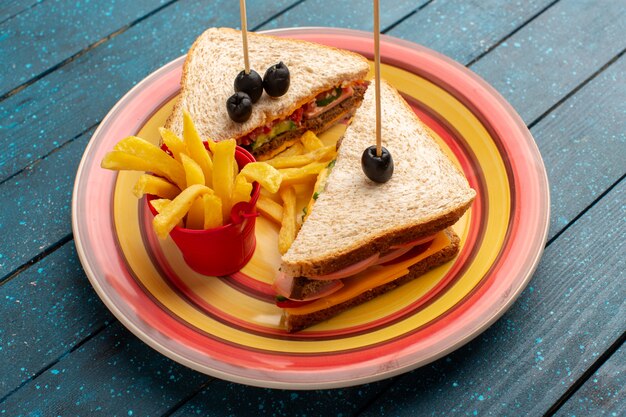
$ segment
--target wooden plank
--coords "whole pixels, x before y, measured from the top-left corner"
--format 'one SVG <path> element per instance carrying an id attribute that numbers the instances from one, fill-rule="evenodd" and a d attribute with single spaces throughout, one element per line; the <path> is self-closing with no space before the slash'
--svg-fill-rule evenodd
<path id="1" fill-rule="evenodd" d="M 107 2 L 62 1 L 48 1 L 29 9 L 0 25 L 2 36 L 0 43 L 0 53 L 6 64 L 4 75 L 0 80 L 0 97 L 93 44 L 110 35 L 158 8 L 163 6 L 164 0 L 140 0 L 129 2 L 123 7 L 116 7 Z"/>
<path id="2" fill-rule="evenodd" d="M 162 415 L 209 379 L 204 375 L 193 371 L 166 358 L 149 347 L 116 322 L 46 370 L 35 380 L 29 382 L 0 405 L 0 415 L 80 415 L 135 416 Z"/>
<path id="3" fill-rule="evenodd" d="M 464 0 L 435 1 L 388 32 L 391 35 L 419 43 L 444 54 L 466 65 L 491 48 L 517 28 L 554 2 L 554 0 L 536 0 L 517 2 L 504 2 L 500 0 L 486 0 L 478 2 L 469 2 Z"/>
<path id="4" fill-rule="evenodd" d="M 471 415 L 543 415 L 620 335 L 626 327 L 626 288 L 623 284 L 626 274 L 626 260 L 623 255 L 626 250 L 626 181 L 622 181 L 547 248 L 532 281 L 511 309 L 498 321 L 474 341 L 445 358 L 401 377 L 380 399 L 367 408 L 363 416 L 396 415 L 446 415 L 467 413 Z"/>
<path id="5" fill-rule="evenodd" d="M 561 135 L 564 139 L 559 143 L 563 146 L 563 141 L 582 132 L 594 133 L 593 125 L 598 129 L 606 129 L 607 123 L 601 123 L 605 118 L 609 119 L 617 117 L 621 114 L 622 110 L 619 106 L 614 106 L 615 103 L 610 92 L 615 92 L 615 100 L 622 96 L 619 89 L 623 83 L 619 76 L 623 71 L 623 60 L 620 60 L 610 68 L 561 107 L 555 111 L 556 116 L 547 118 L 544 122 L 536 126 L 537 132 L 560 132 L 565 126 L 572 127 L 571 120 L 577 114 L 578 106 L 574 104 L 579 102 L 590 103 L 595 103 L 590 99 L 590 95 L 605 96 L 607 101 L 598 100 L 594 106 L 584 108 L 590 124 L 584 126 L 578 125 L 579 131 L 575 130 L 566 135 Z M 183 407 L 177 415 L 188 415 L 193 413 L 208 414 L 219 414 L 220 408 L 225 405 L 221 398 L 238 398 L 238 400 L 231 403 L 226 403 L 226 407 L 232 407 L 236 404 L 255 404 L 255 399 L 261 396 L 255 389 L 249 390 L 242 390 L 238 387 L 231 384 L 215 381 L 205 388 L 202 392 Z M 490 352 L 484 356 L 483 352 L 475 353 L 475 345 L 473 344 L 460 352 L 435 364 L 426 371 L 426 377 L 422 377 L 418 386 L 414 391 L 401 391 L 400 397 L 408 396 L 414 398 L 431 394 L 420 394 L 420 390 L 426 385 L 433 384 L 437 385 L 437 390 L 443 391 L 440 397 L 446 395 L 446 387 L 457 388 L 460 382 L 446 380 L 440 373 L 443 366 L 443 372 L 448 372 L 450 367 L 461 367 L 466 365 L 466 360 L 472 361 L 472 357 L 492 357 Z M 314 410 L 321 410 L 333 403 L 337 399 L 322 397 L 318 394 L 305 394 L 303 399 L 300 393 L 293 399 L 287 397 L 293 393 L 287 392 L 272 396 L 272 400 L 267 399 L 262 407 L 273 409 L 274 406 L 288 415 L 309 404 L 315 405 L 310 409 L 305 409 L 302 413 L 308 413 Z M 509 345 L 517 344 L 522 337 L 508 336 L 507 333 L 515 333 L 519 328 L 519 323 L 523 323 L 528 318 L 513 318 L 509 316 L 498 322 L 497 327 L 477 342 L 482 351 L 485 344 L 494 345 L 494 349 L 498 349 L 497 345 L 503 341 L 508 341 Z M 587 358 L 579 358 L 579 366 L 588 366 L 596 355 L 604 350 L 602 346 L 595 346 L 593 341 L 597 338 L 603 340 L 604 344 L 611 342 L 610 337 L 591 333 L 584 336 L 586 346 L 593 346 L 594 350 L 587 352 Z M 548 151 L 548 157 L 554 159 L 562 159 L 566 161 L 572 161 L 577 154 L 581 155 L 581 150 L 570 146 L 565 152 L 571 155 L 563 157 L 563 152 L 553 153 Z M 522 310 L 522 315 L 528 315 L 528 311 L 532 311 L 537 307 L 529 304 L 541 304 L 541 300 L 528 301 L 523 299 L 515 306 Z M 350 410 L 358 409 L 360 404 L 364 404 L 368 401 L 367 396 L 349 400 Z M 597 275 L 609 277 L 608 281 L 615 278 L 610 278 L 613 274 L 609 271 L 596 270 L 589 274 L 593 281 Z M 566 253 L 561 258 L 560 267 L 569 268 L 571 260 L 576 257 Z M 482 359 L 475 359 L 471 371 L 478 373 L 480 368 L 486 365 Z M 549 289 L 554 276 L 562 276 L 561 272 L 544 274 L 548 283 L 543 283 Z M 554 176 L 562 175 L 570 169 L 564 161 L 563 164 L 558 164 L 561 168 L 561 172 L 555 172 Z M 533 284 L 533 291 L 529 289 L 525 295 L 538 293 L 545 290 Z M 470 379 L 466 388 L 471 389 L 472 379 L 471 372 L 461 374 L 466 379 Z M 610 310 L 602 312 L 609 317 L 619 317 L 620 313 Z M 589 294 L 595 294 L 596 288 L 582 287 L 579 291 L 589 292 Z M 474 398 L 475 403 L 480 403 L 481 395 L 484 401 L 487 395 L 477 393 Z M 560 148 L 558 140 L 556 144 L 551 137 L 547 142 L 556 149 Z M 551 332 L 550 337 L 557 339 L 562 336 L 558 330 Z M 590 327 L 597 320 L 605 320 L 606 317 L 597 318 L 589 317 Z M 550 372 L 562 372 L 558 369 L 546 369 L 541 372 L 550 376 Z M 620 295 L 612 297 L 617 302 L 613 303 L 613 308 L 620 305 Z M 564 389 L 576 379 L 573 375 L 569 380 L 564 381 Z M 612 153 L 616 151 L 615 147 L 610 144 L 604 152 Z M 511 387 L 515 387 L 514 373 L 507 382 Z M 563 243 L 564 248 L 581 246 L 576 243 Z M 581 201 L 581 197 L 574 194 L 571 198 L 570 204 L 576 201 Z M 392 405 L 382 411 L 393 413 L 396 408 Z M 581 344 L 577 344 L 570 349 L 577 353 Z M 612 326 L 609 322 L 607 326 L 618 332 L 620 326 Z M 615 248 L 616 260 L 619 260 L 620 248 Z M 546 326 L 538 333 L 545 338 Z M 612 266 L 612 259 L 600 263 Z M 463 406 L 455 410 L 460 411 L 471 410 Z M 379 410 L 375 407 L 370 414 L 377 415 Z M 529 349 L 534 346 L 526 344 L 522 344 L 524 349 Z M 462 398 L 466 394 L 469 399 L 473 393 L 460 393 Z M 442 413 L 455 411 L 449 409 L 441 408 Z M 603 295 L 599 295 L 597 299 L 610 300 Z M 620 131 L 604 135 L 612 137 L 616 133 L 620 135 Z M 413 386 L 415 380 L 411 379 L 407 386 Z M 598 157 L 601 159 L 612 158 L 608 155 Z M 620 200 L 619 196 L 615 201 L 617 209 Z M 496 409 L 496 414 L 503 414 L 502 410 Z M 534 329 L 534 322 L 526 328 Z M 620 265 L 616 265 L 614 271 L 619 271 Z M 576 274 L 587 275 L 582 271 L 577 271 Z M 604 219 L 604 215 L 599 215 L 600 222 Z M 583 198 L 582 200 L 590 202 L 590 198 Z M 422 411 L 426 412 L 430 408 L 424 407 Z M 562 301 L 558 300 L 553 303 L 558 305 Z M 570 297 L 574 298 L 579 296 L 575 293 Z M 505 388 L 500 387 L 501 392 L 506 392 Z M 545 316 L 538 316 L 542 322 Z M 506 351 L 499 355 L 506 357 Z M 564 363 L 570 362 L 566 359 L 560 361 Z M 575 371 L 573 365 L 569 372 Z M 615 112 L 607 111 L 611 107 Z M 606 172 L 606 167 L 599 170 Z M 542 353 L 541 356 L 546 357 L 546 353 Z M 463 359 L 467 355 L 471 359 Z M 519 396 L 525 394 L 518 391 Z M 590 232 L 595 232 L 594 226 Z M 489 386 L 485 392 L 490 392 Z M 596 154 L 596 152 L 589 152 L 589 154 Z M 620 219 L 619 212 L 616 219 Z M 490 378 L 483 378 L 488 382 Z M 536 336 L 533 341 L 539 340 Z M 611 223 L 611 218 L 606 222 Z M 536 361 L 541 361 L 538 356 Z M 564 376 L 568 371 L 563 371 Z M 349 391 L 351 396 L 354 391 Z M 565 202 L 562 206 L 568 206 Z M 547 253 L 546 258 L 551 257 Z M 414 406 L 411 403 L 409 409 Z M 617 236 L 618 241 L 622 239 Z M 571 315 L 570 321 L 574 319 Z M 595 256 L 588 256 L 589 259 Z M 416 412 L 419 415 L 419 408 Z M 615 173 L 618 177 L 620 173 Z M 570 186 L 565 184 L 565 188 Z M 588 240 L 583 237 L 583 241 Z M 595 245 L 592 240 L 591 245 Z M 591 308 L 596 307 L 591 304 Z M 565 310 L 570 307 L 565 306 Z M 587 310 L 586 314 L 591 314 Z M 451 394 L 447 390 L 447 395 Z M 551 405 L 548 400 L 547 405 Z M 524 380 L 523 376 L 519 379 Z M 515 413 L 514 409 L 511 414 Z M 619 129 L 618 125 L 615 129 Z M 547 308 L 555 306 L 551 305 Z M 549 316 L 549 312 L 545 315 Z"/>
<path id="6" fill-rule="evenodd" d="M 626 415 L 626 346 L 622 346 L 598 370 L 556 413 L 555 416 L 621 416 Z"/>
<path id="7" fill-rule="evenodd" d="M 294 393 L 286 390 L 271 390 L 244 386 L 211 378 L 191 370 L 170 360 L 150 348 L 129 332 L 119 322 L 115 322 L 70 354 L 62 357 L 34 379 L 28 382 L 0 403 L 0 414 L 15 415 L 18 411 L 25 415 L 38 412 L 42 415 L 89 415 L 97 411 L 110 415 L 162 415 L 198 391 L 203 392 L 177 411 L 174 415 L 231 415 L 245 409 L 262 413 L 274 412 L 283 415 L 315 415 L 331 405 L 334 413 L 348 415 L 353 413 L 391 381 L 383 381 L 364 386 L 335 390 L 324 390 Z M 10 368 L 18 368 L 23 365 L 19 363 Z M 28 359 L 20 357 L 8 359 Z"/>
<path id="8" fill-rule="evenodd" d="M 186 52 L 197 36 L 209 26 L 235 26 L 239 20 L 239 4 L 230 0 L 208 2 L 200 0 L 182 0 L 166 8 L 57 70 L 0 103 L 0 125 L 4 133 L 0 136 L 0 146 L 6 151 L 0 154 L 0 182 L 100 122 L 107 113 L 126 91 L 157 68 Z M 255 0 L 250 2 L 249 27 L 254 27 L 281 11 L 296 0 L 280 0 L 269 2 Z"/>
<path id="9" fill-rule="evenodd" d="M 19 279 L 14 279 L 0 287 L 0 298 L 3 304 L 0 326 L 0 367 L 2 374 L 0 381 L 0 400 L 24 382 L 30 379 L 77 345 L 111 320 L 115 320 L 89 285 L 75 251 L 73 243 L 66 243 L 65 245 L 20 275 Z"/>
<path id="10" fill-rule="evenodd" d="M 320 416 L 324 415 L 345 416 L 354 415 L 375 395 L 393 380 L 387 380 L 355 387 L 331 390 L 296 391 L 288 390 L 275 390 L 241 386 L 216 379 L 212 381 L 202 391 L 174 413 L 171 417 L 184 417 L 193 415 L 210 416 L 256 415 L 301 416 Z"/>
<path id="11" fill-rule="evenodd" d="M 559 2 L 476 63 L 470 68 L 484 78 L 502 94 L 518 111 L 527 124 L 533 122 L 549 108 L 548 103 L 558 102 L 569 92 L 626 48 L 626 8 L 623 1 L 607 2 L 600 3 L 595 0 L 574 0 Z"/>
<path id="12" fill-rule="evenodd" d="M 29 178 L 29 182 L 35 183 L 37 181 L 35 178 L 31 178 L 30 180 Z M 280 404 L 278 403 L 273 403 L 274 406 L 280 407 Z M 550 108 L 550 104 L 546 103 L 546 108 Z M 253 399 L 252 398 L 256 399 L 256 397 L 254 397 L 250 396 L 246 398 L 249 398 Z M 600 155 L 599 155 L 595 155 L 599 158 L 604 157 Z M 77 158 L 81 155 L 74 155 L 75 158 Z M 37 169 L 37 165 L 33 168 L 36 170 Z M 58 151 L 61 152 L 64 150 L 62 149 Z M 247 397 L 244 395 L 245 396 L 240 398 L 245 398 Z M 262 401 L 259 398 L 258 402 Z M 22 277 L 19 277 L 15 279 L 19 279 Z M 469 352 L 470 356 L 471 356 L 471 351 Z M 65 337 L 67 337 L 67 335 L 62 336 Z M 216 395 L 214 398 L 218 398 Z M 310 398 L 312 397 L 308 397 L 306 398 Z M 74 354 L 72 353 L 73 354 L 69 356 L 71 356 Z M 464 353 L 467 354 L 467 352 Z M 39 174 L 42 175 L 44 174 Z M 559 241 L 561 240 L 560 238 Z M 268 404 L 270 403 L 265 403 Z"/>
<path id="13" fill-rule="evenodd" d="M 626 40 L 617 34 L 626 31 L 626 8 L 620 6 L 620 2 L 611 3 L 612 9 L 607 11 L 596 2 L 583 0 L 555 4 L 471 67 L 501 91 L 527 122 L 532 122 L 626 47 Z M 553 206 L 550 235 L 551 237 L 586 207 L 597 196 L 625 172 L 626 160 L 619 157 L 624 154 L 624 136 L 622 127 L 616 121 L 623 115 L 625 94 L 623 60 L 614 70 L 602 77 L 604 84 L 588 90 L 567 105 L 576 107 L 577 111 L 561 110 L 550 115 L 550 121 L 543 129 L 532 129 L 545 160 L 547 153 L 560 156 L 549 164 Z M 518 25 L 552 3 L 552 1 L 510 2 L 505 5 L 496 0 L 477 3 L 460 1 L 433 2 L 388 33 L 421 43 L 466 64 L 489 48 Z M 569 169 L 573 159 L 583 152 L 590 154 L 597 152 L 605 154 L 605 158 L 591 161 L 586 158 L 577 163 L 577 170 Z M 571 70 L 563 71 L 563 62 L 570 60 Z M 617 106 L 619 110 L 606 112 L 605 106 Z M 570 119 L 566 125 L 557 122 L 564 116 Z M 583 27 L 584 31 L 572 31 L 571 27 Z M 594 109 L 588 109 L 589 103 L 593 103 Z M 593 113 L 592 117 L 587 118 L 587 112 Z M 596 172 L 587 176 L 589 170 Z"/>
<path id="14" fill-rule="evenodd" d="M 339 6 L 336 0 L 316 0 L 313 1 L 302 2 L 262 27 L 264 29 L 305 26 L 312 27 L 333 27 L 348 28 L 369 31 L 373 29 L 373 4 L 371 0 L 361 0 L 351 1 L 347 6 Z M 381 31 L 423 6 L 428 0 L 413 1 L 409 0 L 396 0 L 391 7 L 382 3 L 380 13 L 380 19 Z M 317 12 L 323 9 L 323 13 Z"/>
<path id="15" fill-rule="evenodd" d="M 551 184 L 552 209 L 550 237 L 557 233 L 624 173 L 624 159 L 619 157 L 624 154 L 625 139 L 621 124 L 614 122 L 622 117 L 625 105 L 622 99 L 626 93 L 626 87 L 624 66 L 626 58 L 621 58 L 604 72 L 532 129 L 546 163 Z M 42 249 L 50 247 L 70 233 L 70 211 L 73 176 L 79 160 L 90 135 L 86 134 L 76 141 L 41 161 L 31 169 L 0 185 L 0 197 L 5 198 L 5 210 L 10 214 L 0 226 L 0 233 L 7 237 L 6 242 L 0 249 L 0 278 L 37 255 Z M 39 201 L 47 201 L 44 206 Z"/>
<path id="16" fill-rule="evenodd" d="M 551 238 L 569 223 L 618 178 L 626 172 L 626 133 L 624 129 L 624 123 L 620 121 L 626 112 L 626 56 L 622 56 L 588 85 L 578 92 L 531 129 L 546 165 L 550 184 L 552 213 L 549 236 Z M 591 155 L 602 155 L 599 159 Z"/>
<path id="17" fill-rule="evenodd" d="M 71 204 L 73 184 L 81 155 L 93 131 L 91 129 L 87 134 L 68 144 L 58 151 L 43 159 L 31 169 L 24 171 L 12 179 L 0 185 L 0 201 L 3 201 L 3 218 L 0 224 L 0 232 L 3 236 L 3 243 L 0 247 L 0 280 L 71 233 Z"/>
<path id="18" fill-rule="evenodd" d="M 44 1 L 45 0 L 15 0 L 11 1 L 5 1 L 0 3 L 0 24 L 1 24 L 10 19 L 11 19 L 35 6 Z"/>
<path id="19" fill-rule="evenodd" d="M 520 400 L 538 400 L 516 388 L 516 381 L 537 380 L 534 396 L 544 397 L 541 383 L 565 387 L 575 379 L 581 367 L 588 366 L 587 358 L 572 360 L 568 353 L 585 350 L 591 360 L 604 345 L 624 322 L 626 309 L 621 302 L 626 294 L 614 277 L 616 272 L 624 270 L 624 261 L 619 255 L 625 244 L 606 255 L 603 249 L 612 231 L 596 240 L 587 236 L 595 233 L 599 222 L 611 222 L 617 230 L 625 212 L 622 206 L 626 181 L 571 229 L 548 250 L 556 251 L 559 255 L 547 254 L 546 259 L 554 260 L 550 265 L 542 266 L 530 289 L 507 315 L 476 341 L 446 359 L 400 378 L 383 402 L 377 402 L 364 414 L 397 413 L 400 408 L 417 416 L 423 411 L 479 410 L 496 414 L 515 413 L 517 404 L 521 407 L 531 407 Z M 209 379 L 163 358 L 115 323 L 8 397 L 0 407 L 11 415 L 14 411 L 71 414 L 88 414 L 101 408 L 108 414 L 123 414 L 131 410 L 135 415 L 161 414 L 184 401 L 198 389 L 202 392 L 177 411 L 176 415 L 229 415 L 246 409 L 289 415 L 300 410 L 304 415 L 330 409 L 346 415 L 362 408 L 392 380 L 339 390 L 296 392 L 250 388 L 215 380 L 206 385 Z M 586 283 L 579 277 L 572 277 L 576 290 L 568 291 L 566 285 L 555 286 L 552 277 L 571 273 L 571 258 L 598 259 L 597 252 L 603 255 L 602 264 L 608 267 L 593 274 L 593 265 L 576 273 L 591 279 Z M 564 333 L 556 322 L 583 315 L 586 326 Z M 498 381 L 475 379 L 485 367 L 496 367 L 506 361 L 513 363 L 500 369 Z M 519 396 L 505 409 L 500 403 L 505 400 L 495 396 L 512 392 Z M 488 403 L 496 408 L 479 409 L 474 403 Z M 529 347 L 527 342 L 529 329 L 535 333 Z M 603 326 L 595 325 L 599 314 L 603 315 Z M 556 361 L 563 364 L 563 368 L 550 366 Z M 528 408 L 532 416 L 539 410 Z M 586 249 L 580 241 L 591 244 Z M 486 389 L 480 384 L 490 384 Z"/>

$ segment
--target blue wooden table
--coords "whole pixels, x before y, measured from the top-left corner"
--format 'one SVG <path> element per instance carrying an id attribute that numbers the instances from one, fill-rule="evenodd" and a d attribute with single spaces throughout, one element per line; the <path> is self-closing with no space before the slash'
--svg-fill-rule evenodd
<path id="1" fill-rule="evenodd" d="M 383 33 L 422 44 L 449 56 L 483 77 L 513 105 L 533 134 L 543 158 L 551 185 L 551 220 L 547 246 L 534 278 L 510 310 L 483 334 L 450 355 L 406 374 L 366 385 L 334 390 L 296 391 L 253 388 L 208 377 L 169 360 L 140 341 L 114 318 L 91 288 L 76 254 L 71 227 L 71 196 L 77 166 L 95 128 L 120 97 L 148 74 L 187 51 L 194 39 L 208 26 L 238 26 L 238 1 L 156 0 L 116 1 L 20 0 L 0 2 L 0 145 L 5 150 L 0 156 L 0 236 L 0 416 L 29 415 L 177 416 L 198 415 L 508 415 L 618 416 L 626 414 L 626 273 L 626 56 L 626 0 L 446 0 L 382 1 L 381 25 Z M 248 1 L 249 28 L 257 30 L 297 26 L 332 26 L 372 30 L 370 1 L 286 0 Z"/>

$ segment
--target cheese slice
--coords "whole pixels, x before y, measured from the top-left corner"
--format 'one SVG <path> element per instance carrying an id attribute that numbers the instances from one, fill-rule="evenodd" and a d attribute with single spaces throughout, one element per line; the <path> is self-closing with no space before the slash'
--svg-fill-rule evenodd
<path id="1" fill-rule="evenodd" d="M 451 242 L 449 238 L 445 232 L 440 232 L 436 236 L 430 246 L 424 251 L 413 257 L 394 264 L 385 266 L 379 265 L 371 267 L 366 270 L 361 272 L 350 278 L 343 279 L 344 285 L 340 290 L 327 296 L 302 306 L 290 308 L 286 308 L 285 312 L 290 315 L 301 315 L 310 314 L 336 305 L 356 297 L 369 290 L 393 281 L 404 276 L 408 273 L 411 266 L 421 261 L 447 247 Z"/>

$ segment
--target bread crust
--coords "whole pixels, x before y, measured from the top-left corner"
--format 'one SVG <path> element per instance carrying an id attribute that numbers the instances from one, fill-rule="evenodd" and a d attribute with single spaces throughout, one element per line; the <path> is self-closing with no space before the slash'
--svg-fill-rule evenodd
<path id="1" fill-rule="evenodd" d="M 378 253 L 383 253 L 389 250 L 391 246 L 407 243 L 436 233 L 456 223 L 472 204 L 473 199 L 466 204 L 459 207 L 445 215 L 424 223 L 408 226 L 377 237 L 361 244 L 357 247 L 316 262 L 302 262 L 291 264 L 283 262 L 281 266 L 281 272 L 294 277 L 312 277 L 329 274 L 347 267 Z"/>
<path id="2" fill-rule="evenodd" d="M 438 252 L 433 254 L 414 265 L 409 268 L 409 273 L 393 281 L 374 288 L 367 291 L 354 298 L 323 310 L 308 314 L 302 315 L 285 314 L 284 319 L 286 330 L 291 333 L 299 331 L 305 328 L 324 321 L 358 305 L 362 304 L 394 289 L 419 277 L 428 271 L 449 261 L 455 257 L 459 251 L 460 245 L 460 238 L 449 228 L 444 231 L 450 239 L 450 244 Z"/>
<path id="3" fill-rule="evenodd" d="M 165 127 L 180 135 L 182 127 L 182 111 L 184 97 L 188 96 L 190 88 L 187 81 L 191 76 L 189 66 L 191 65 L 189 59 L 186 59 L 182 67 L 181 88 L 180 93 L 173 108 L 172 112 L 166 121 Z M 275 120 L 287 117 L 299 108 L 321 93 L 335 87 L 334 83 L 325 83 L 310 94 L 290 104 L 290 106 L 281 112 L 270 114 L 265 114 L 263 123 L 270 123 Z M 369 65 L 367 59 L 362 56 L 352 52 L 324 45 L 316 45 L 316 47 L 333 51 L 344 56 L 360 60 L 367 65 L 367 69 L 361 70 L 354 74 L 354 78 L 346 81 L 357 81 L 365 78 L 369 69 Z M 240 31 L 230 28 L 210 28 L 201 34 L 194 42 L 190 48 L 187 55 L 188 57 L 193 56 L 198 48 L 211 31 L 219 31 L 225 33 L 240 34 Z M 218 137 L 214 135 L 210 135 L 205 132 L 200 132 L 201 136 L 211 136 L 214 140 L 235 139 L 242 137 L 250 133 L 259 126 L 255 125 L 250 125 L 244 128 L 245 124 L 241 124 L 238 132 L 227 135 L 229 137 Z M 303 40 L 279 37 L 265 34 L 261 34 L 249 32 L 249 38 L 253 37 L 271 39 L 292 43 L 306 45 L 311 45 L 312 43 Z"/>
<path id="4" fill-rule="evenodd" d="M 347 267 L 378 253 L 387 252 L 391 246 L 405 243 L 434 234 L 456 223 L 472 204 L 476 194 L 469 186 L 460 169 L 449 161 L 428 130 L 422 128 L 419 133 L 421 142 L 427 144 L 432 153 L 437 153 L 445 163 L 446 173 L 464 181 L 464 184 L 456 183 L 454 191 L 457 201 L 441 207 L 429 214 L 414 218 L 408 217 L 397 223 L 377 223 L 382 225 L 378 231 L 374 223 L 364 234 L 355 231 L 353 235 L 346 234 L 341 238 L 350 240 L 331 250 L 324 248 L 316 252 L 296 255 L 293 251 L 295 245 L 300 243 L 300 247 L 311 247 L 300 242 L 301 231 L 287 254 L 283 255 L 280 269 L 283 273 L 295 277 L 312 277 L 329 274 Z M 345 179 L 361 175 L 356 149 L 355 132 L 360 132 L 356 139 L 361 140 L 371 133 L 363 130 L 365 126 L 372 125 L 373 100 L 370 85 L 365 103 L 361 106 L 348 130 L 352 134 L 350 148 L 340 147 L 337 160 L 337 164 L 329 176 L 329 184 L 336 178 L 353 187 L 362 187 L 369 200 L 364 199 L 364 205 L 372 200 L 372 189 L 367 184 Z M 399 125 L 404 120 L 413 119 L 412 123 L 419 127 L 424 126 L 395 88 L 383 82 L 383 101 L 389 105 L 400 120 Z M 356 202 L 354 188 L 347 187 L 343 189 L 336 188 L 330 197 L 328 191 L 321 194 L 314 207 L 308 222 L 318 213 L 318 205 L 324 204 L 326 216 L 322 217 L 328 225 L 331 220 L 329 202 L 342 197 L 346 193 L 350 193 L 351 201 Z M 383 222 L 386 215 L 384 206 L 369 204 L 379 214 L 377 220 Z M 339 225 L 348 220 L 349 215 L 344 215 L 345 211 L 341 213 Z M 413 178 L 413 171 L 405 171 L 403 178 Z M 309 242 L 314 233 L 307 229 Z M 406 181 L 424 181 L 417 178 Z M 360 130 L 354 130 L 357 124 Z M 410 194 L 404 198 L 411 199 Z M 413 198 L 421 198 L 416 194 Z M 384 188 L 387 184 L 379 186 Z M 355 211 L 362 210 L 357 207 Z"/>

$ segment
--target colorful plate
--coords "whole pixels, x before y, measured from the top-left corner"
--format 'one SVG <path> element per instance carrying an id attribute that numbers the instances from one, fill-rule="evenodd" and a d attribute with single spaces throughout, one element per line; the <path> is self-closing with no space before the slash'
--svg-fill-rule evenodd
<path id="1" fill-rule="evenodd" d="M 240 273 L 221 278 L 205 278 L 189 269 L 171 240 L 160 241 L 154 237 L 145 205 L 130 193 L 138 173 L 116 173 L 99 168 L 100 159 L 123 137 L 134 134 L 156 142 L 158 138 L 157 128 L 164 123 L 179 88 L 183 56 L 153 73 L 121 99 L 98 128 L 84 154 L 75 182 L 73 206 L 73 228 L 77 249 L 87 275 L 102 300 L 124 325 L 160 353 L 201 372 L 228 380 L 258 386 L 297 389 L 315 389 L 348 386 L 386 378 L 428 363 L 470 341 L 503 314 L 527 284 L 538 262 L 546 240 L 549 215 L 549 194 L 546 174 L 538 149 L 524 123 L 506 101 L 480 78 L 462 66 L 430 50 L 408 42 L 384 36 L 381 40 L 383 76 L 400 90 L 417 113 L 436 134 L 444 148 L 459 165 L 478 194 L 472 208 L 454 227 L 462 238 L 462 250 L 456 259 L 403 287 L 293 336 L 284 332 L 280 326 L 281 311 L 273 305 L 269 287 L 279 259 L 276 249 L 276 226 L 260 218 L 257 228 L 258 248 L 252 260 Z M 309 28 L 272 31 L 275 35 L 303 39 L 355 51 L 371 57 L 371 34 L 343 29 Z M 333 130 L 326 138 L 339 134 Z"/>

